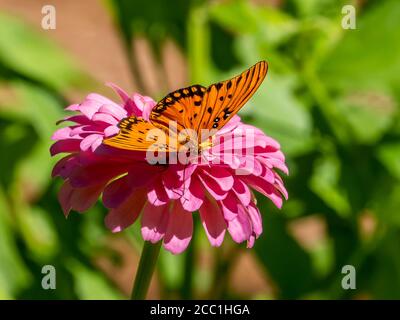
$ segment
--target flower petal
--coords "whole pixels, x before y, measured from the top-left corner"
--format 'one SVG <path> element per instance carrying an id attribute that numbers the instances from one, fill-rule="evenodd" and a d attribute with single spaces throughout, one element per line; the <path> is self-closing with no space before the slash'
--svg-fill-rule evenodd
<path id="1" fill-rule="evenodd" d="M 168 205 L 160 206 L 154 206 L 147 202 L 144 207 L 141 222 L 142 226 L 141 231 L 142 236 L 145 241 L 150 241 L 151 243 L 155 243 L 159 241 L 164 237 L 167 227 L 170 213 L 169 215 Z"/>
<path id="2" fill-rule="evenodd" d="M 53 156 L 60 153 L 65 153 L 78 152 L 80 149 L 80 144 L 81 140 L 77 139 L 70 139 L 66 140 L 60 140 L 54 143 L 50 148 L 50 152 L 51 156 Z"/>
<path id="3" fill-rule="evenodd" d="M 104 188 L 104 184 L 100 184 L 82 188 L 74 188 L 71 197 L 71 203 L 72 209 L 78 212 L 82 213 L 86 211 L 96 203 L 101 193 Z"/>
<path id="4" fill-rule="evenodd" d="M 258 208 L 252 203 L 247 207 L 247 209 L 248 215 L 251 221 L 252 225 L 252 229 L 255 234 L 257 237 L 261 234 L 263 229 L 262 224 L 262 220 L 260 212 Z"/>
<path id="5" fill-rule="evenodd" d="M 82 151 L 86 151 L 90 148 L 91 148 L 93 152 L 101 143 L 103 139 L 103 136 L 98 134 L 90 134 L 80 142 L 80 147 Z"/>
<path id="6" fill-rule="evenodd" d="M 252 233 L 252 229 L 250 221 L 247 215 L 243 206 L 239 206 L 238 214 L 237 214 L 236 218 L 232 219 L 233 220 L 228 221 L 228 230 L 232 238 L 235 242 L 240 243 L 244 241 L 249 239 Z"/>
<path id="7" fill-rule="evenodd" d="M 280 193 L 276 188 L 275 186 L 268 182 L 263 179 L 264 178 L 253 176 L 243 176 L 242 179 L 249 185 L 254 189 L 270 199 L 278 208 L 282 208 L 282 197 Z"/>
<path id="8" fill-rule="evenodd" d="M 210 199 L 206 197 L 202 205 L 199 210 L 201 220 L 206 233 L 211 245 L 219 247 L 222 243 L 224 238 L 225 232 L 227 226 L 220 209 L 214 199 L 210 200 Z"/>
<path id="9" fill-rule="evenodd" d="M 183 196 L 181 198 L 181 203 L 184 209 L 190 212 L 192 212 L 196 211 L 200 208 L 203 203 L 204 197 L 205 197 L 204 190 L 201 183 L 199 182 L 198 178 L 194 176 L 194 177 L 188 180 L 188 185 L 190 186 L 186 188 L 185 187 Z"/>
<path id="10" fill-rule="evenodd" d="M 233 185 L 233 190 L 236 195 L 240 200 L 241 203 L 245 206 L 246 206 L 250 203 L 251 199 L 251 194 L 250 190 L 246 184 L 240 179 L 239 178 L 235 178 L 234 187 Z"/>
<path id="11" fill-rule="evenodd" d="M 117 208 L 111 209 L 105 218 L 105 223 L 107 227 L 113 232 L 119 232 L 123 230 L 128 227 L 135 222 L 141 211 L 146 201 L 146 197 L 145 194 L 146 190 L 142 188 L 143 189 L 138 189 L 119 206 Z"/>
<path id="12" fill-rule="evenodd" d="M 182 252 L 186 249 L 189 244 L 192 237 L 193 229 L 193 224 L 192 213 L 185 211 L 179 202 L 175 202 L 173 209 L 171 211 L 166 234 L 165 233 L 164 240 L 164 248 L 174 254 L 178 254 Z"/>
<path id="13" fill-rule="evenodd" d="M 60 190 L 58 194 L 58 199 L 64 213 L 65 217 L 68 217 L 70 210 L 72 209 L 71 200 L 73 189 L 70 185 L 68 181 L 65 181 Z"/>

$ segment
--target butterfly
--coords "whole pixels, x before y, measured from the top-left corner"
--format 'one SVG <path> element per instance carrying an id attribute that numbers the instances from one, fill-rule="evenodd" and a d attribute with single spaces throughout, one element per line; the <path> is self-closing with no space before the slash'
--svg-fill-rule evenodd
<path id="1" fill-rule="evenodd" d="M 261 61 L 237 76 L 225 81 L 215 83 L 207 87 L 199 85 L 194 85 L 171 92 L 157 103 L 152 110 L 148 121 L 140 117 L 131 116 L 121 120 L 118 125 L 120 129 L 118 134 L 102 141 L 106 145 L 124 150 L 145 151 L 151 149 L 168 153 L 177 151 L 179 147 L 190 145 L 200 150 L 203 146 L 208 146 L 210 137 L 220 129 L 240 110 L 256 91 L 263 81 L 267 73 L 268 65 L 266 61 Z M 201 131 L 207 130 L 213 133 L 205 135 Z"/>

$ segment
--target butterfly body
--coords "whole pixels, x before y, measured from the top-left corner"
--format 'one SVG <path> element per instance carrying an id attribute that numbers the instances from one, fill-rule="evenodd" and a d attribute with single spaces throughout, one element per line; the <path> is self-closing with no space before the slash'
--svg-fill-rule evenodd
<path id="1" fill-rule="evenodd" d="M 212 145 L 212 138 L 243 106 L 251 97 L 261 84 L 267 72 L 268 66 L 265 61 L 261 61 L 234 78 L 213 84 L 206 88 L 200 85 L 194 85 L 171 92 L 157 103 L 150 113 L 149 120 L 132 116 L 121 120 L 119 124 L 120 132 L 115 136 L 105 139 L 102 143 L 119 149 L 142 151 L 152 150 L 165 153 L 193 150 L 199 153 Z"/>

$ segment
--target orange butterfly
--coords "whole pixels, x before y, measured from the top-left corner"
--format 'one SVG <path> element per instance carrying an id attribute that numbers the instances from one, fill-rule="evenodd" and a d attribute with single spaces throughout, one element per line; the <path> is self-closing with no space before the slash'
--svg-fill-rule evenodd
<path id="1" fill-rule="evenodd" d="M 174 91 L 159 101 L 150 114 L 149 121 L 139 117 L 132 116 L 122 119 L 118 125 L 120 131 L 117 135 L 103 140 L 104 144 L 121 149 L 130 150 L 145 151 L 151 148 L 165 152 L 172 152 L 177 151 L 177 144 L 171 143 L 173 139 L 182 147 L 189 143 L 194 144 L 199 150 L 206 144 L 211 135 L 204 136 L 201 131 L 205 129 L 215 132 L 223 127 L 242 107 L 248 101 L 258 88 L 264 79 L 268 69 L 268 65 L 266 61 L 261 61 L 234 78 L 213 84 L 207 88 L 200 85 L 194 85 Z M 190 130 L 195 134 L 186 133 Z M 181 132 L 186 132 L 182 137 Z M 171 123 L 174 123 L 172 131 Z M 160 138 L 164 135 L 164 141 Z"/>

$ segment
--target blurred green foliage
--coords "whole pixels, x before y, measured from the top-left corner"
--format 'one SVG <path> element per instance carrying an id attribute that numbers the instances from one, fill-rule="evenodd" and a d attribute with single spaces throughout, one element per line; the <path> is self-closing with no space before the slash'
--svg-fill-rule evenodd
<path id="1" fill-rule="evenodd" d="M 400 4 L 397 0 L 357 1 L 357 30 L 344 30 L 341 26 L 341 8 L 347 1 L 328 0 L 316 1 L 287 0 L 278 6 L 256 5 L 244 0 L 222 1 L 176 1 L 173 6 L 165 0 L 143 1 L 108 0 L 106 4 L 125 42 L 128 60 L 136 61 L 130 55 L 133 36 L 146 36 L 158 54 L 165 39 L 173 39 L 182 49 L 188 60 L 191 81 L 206 84 L 231 76 L 262 59 L 268 60 L 270 67 L 266 81 L 241 114 L 244 120 L 261 128 L 281 143 L 290 169 L 290 177 L 284 178 L 291 198 L 280 211 L 260 196 L 259 203 L 264 222 L 264 231 L 253 252 L 277 290 L 273 295 L 260 298 L 400 298 L 400 123 L 399 118 L 400 72 Z M 58 181 L 51 181 L 50 172 L 55 160 L 49 157 L 50 136 L 55 129 L 55 122 L 63 116 L 62 108 L 67 104 L 66 91 L 89 83 L 89 79 L 64 52 L 47 38 L 11 16 L 1 13 L 0 18 L 0 204 L 0 298 L 41 298 L 64 299 L 122 298 L 122 294 L 112 281 L 101 272 L 95 262 L 99 256 L 114 259 L 116 254 L 107 244 L 110 234 L 103 225 L 104 208 L 99 204 L 84 215 L 72 214 L 66 222 L 57 201 Z M 199 251 L 222 252 L 210 248 L 199 225 L 193 245 L 184 255 L 174 256 L 162 251 L 159 264 L 159 280 L 162 298 L 258 298 L 252 295 L 240 297 L 230 290 L 225 278 L 236 262 L 235 258 L 243 247 L 226 243 L 233 254 L 216 256 L 216 270 L 203 269 L 198 262 Z M 309 216 L 325 225 L 322 238 L 311 246 L 306 245 L 290 231 L 293 225 Z M 57 291 L 46 291 L 41 288 L 41 269 L 47 263 L 57 268 Z M 357 290 L 343 290 L 341 268 L 347 264 L 355 265 L 357 272 Z M 140 250 L 139 225 L 122 234 Z M 371 231 L 361 227 L 366 217 L 373 222 Z"/>

